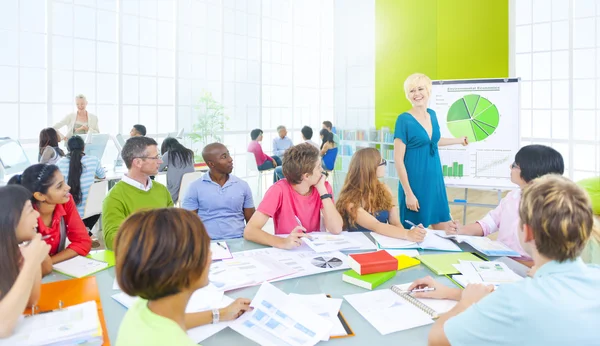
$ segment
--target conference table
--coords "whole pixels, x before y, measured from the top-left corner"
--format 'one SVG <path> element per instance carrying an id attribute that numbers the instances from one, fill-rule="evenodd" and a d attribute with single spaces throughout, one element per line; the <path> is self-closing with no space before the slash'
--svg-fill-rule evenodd
<path id="1" fill-rule="evenodd" d="M 382 335 L 353 308 L 348 302 L 344 301 L 341 307 L 341 312 L 356 336 L 343 338 L 333 338 L 326 342 L 330 346 L 380 344 L 427 345 L 428 334 L 432 325 L 419 327 L 386 335 Z M 273 285 L 286 293 L 309 294 L 327 293 L 333 298 L 343 298 L 343 295 L 368 292 L 367 290 L 342 281 L 342 270 L 327 273 L 274 282 Z M 119 326 L 127 310 L 124 306 L 116 302 L 111 296 L 120 292 L 112 289 L 115 273 L 115 267 L 113 267 L 95 274 L 100 294 L 101 301 L 111 344 L 115 344 Z M 440 282 L 451 287 L 457 287 L 453 282 L 444 276 L 437 276 L 421 263 L 420 265 L 398 271 L 396 276 L 376 289 L 389 289 L 392 285 L 407 283 L 428 275 L 433 277 Z M 227 328 L 200 343 L 205 346 L 218 345 L 256 345 L 256 343 L 248 339 L 229 328 Z M 241 239 L 226 240 L 231 250 L 233 252 L 265 248 L 264 246 Z M 258 290 L 259 286 L 253 286 L 224 293 L 234 299 L 242 297 L 252 299 Z M 499 260 L 507 264 L 514 271 L 523 277 L 529 268 L 509 258 L 488 258 L 492 260 Z M 43 283 L 69 279 L 71 278 L 54 272 L 43 279 Z M 465 244 L 458 244 L 464 251 L 477 252 L 472 248 Z M 418 250 L 422 254 L 444 253 L 437 251 Z M 344 251 L 344 253 L 353 253 L 353 251 Z M 373 241 L 370 235 L 366 234 L 369 239 Z"/>

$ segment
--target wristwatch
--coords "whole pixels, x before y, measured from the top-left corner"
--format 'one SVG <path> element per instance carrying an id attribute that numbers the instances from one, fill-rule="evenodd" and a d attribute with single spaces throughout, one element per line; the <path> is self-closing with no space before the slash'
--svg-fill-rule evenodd
<path id="1" fill-rule="evenodd" d="M 329 194 L 324 194 L 320 196 L 320 199 L 323 200 L 328 198 L 332 198 L 332 195 L 328 193 Z"/>
<path id="2" fill-rule="evenodd" d="M 220 316 L 219 309 L 212 309 L 212 324 L 215 324 L 219 322 L 220 318 Z"/>

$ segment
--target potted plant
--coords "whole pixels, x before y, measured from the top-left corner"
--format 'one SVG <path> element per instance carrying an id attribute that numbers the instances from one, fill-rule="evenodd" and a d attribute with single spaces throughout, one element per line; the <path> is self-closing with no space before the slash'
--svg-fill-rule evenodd
<path id="1" fill-rule="evenodd" d="M 192 132 L 187 135 L 189 137 L 193 144 L 199 143 L 200 145 L 193 145 L 193 149 L 195 153 L 195 162 L 203 162 L 203 159 L 200 153 L 202 148 L 208 144 L 214 142 L 222 142 L 222 135 L 225 128 L 225 124 L 228 119 L 224 112 L 224 106 L 215 100 L 211 92 L 203 91 L 198 103 L 194 108 L 197 113 L 197 119 L 192 128 Z"/>

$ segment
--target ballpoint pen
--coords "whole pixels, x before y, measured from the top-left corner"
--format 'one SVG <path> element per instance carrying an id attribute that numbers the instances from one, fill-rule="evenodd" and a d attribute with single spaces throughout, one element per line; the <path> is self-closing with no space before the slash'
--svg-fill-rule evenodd
<path id="1" fill-rule="evenodd" d="M 295 219 L 300 227 L 304 227 L 303 226 L 300 220 L 297 216 L 293 216 L 295 217 Z M 306 233 L 304 230 L 301 232 Z"/>
<path id="2" fill-rule="evenodd" d="M 216 244 L 225 250 L 227 250 L 227 247 L 222 244 L 223 243 L 217 242 L 216 243 Z"/>
<path id="3" fill-rule="evenodd" d="M 426 292 L 435 291 L 435 288 L 431 287 L 424 287 L 426 288 L 415 289 L 408 291 L 411 293 L 422 292 Z"/>
<path id="4" fill-rule="evenodd" d="M 19 247 L 27 246 L 32 241 L 25 241 L 21 243 L 20 242 Z M 45 240 L 51 237 L 51 235 L 45 235 L 41 237 L 41 240 Z"/>
<path id="5" fill-rule="evenodd" d="M 418 226 L 409 220 L 405 220 L 405 222 L 413 227 L 418 227 Z"/>

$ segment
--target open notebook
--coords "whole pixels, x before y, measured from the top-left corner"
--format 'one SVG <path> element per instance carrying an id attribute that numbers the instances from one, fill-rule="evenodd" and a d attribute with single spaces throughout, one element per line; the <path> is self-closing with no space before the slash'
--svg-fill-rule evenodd
<path id="1" fill-rule="evenodd" d="M 370 323 L 383 335 L 395 332 L 430 324 L 441 314 L 446 312 L 453 308 L 457 302 L 452 300 L 445 300 L 414 298 L 406 291 L 411 283 L 395 285 L 390 288 L 357 294 L 345 295 L 344 298 Z"/>

